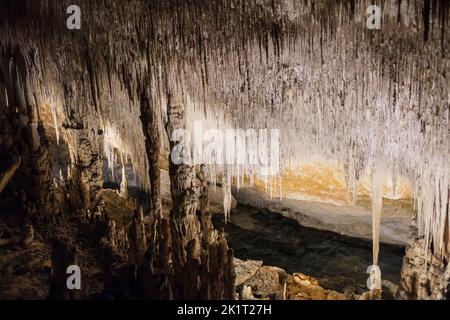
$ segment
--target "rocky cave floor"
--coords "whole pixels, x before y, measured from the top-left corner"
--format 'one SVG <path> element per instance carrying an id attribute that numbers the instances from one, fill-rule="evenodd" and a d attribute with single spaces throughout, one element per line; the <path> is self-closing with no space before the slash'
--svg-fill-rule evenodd
<path id="1" fill-rule="evenodd" d="M 232 211 L 231 222 L 224 224 L 223 215 L 213 215 L 216 228 L 224 228 L 228 236 L 229 245 L 235 252 L 236 281 L 237 289 L 244 298 L 281 299 L 297 299 L 301 300 L 320 299 L 358 299 L 363 292 L 367 291 L 365 284 L 367 277 L 365 270 L 371 263 L 371 241 L 343 236 L 335 233 L 302 227 L 296 222 L 273 212 L 263 212 L 252 208 L 239 206 Z M 115 255 L 105 257 L 100 249 L 99 240 L 91 235 L 95 232 L 89 224 L 69 216 L 58 217 L 56 224 L 58 228 L 51 230 L 41 226 L 36 226 L 34 239 L 31 244 L 23 245 L 23 233 L 14 202 L 1 203 L 0 227 L 0 299 L 44 299 L 48 298 L 52 267 L 51 258 L 51 245 L 43 239 L 59 232 L 59 236 L 76 242 L 78 262 L 83 271 L 84 285 L 80 298 L 97 299 L 143 299 L 132 280 L 130 267 L 122 257 Z M 392 245 L 382 245 L 380 252 L 380 266 L 383 273 L 383 299 L 391 299 L 399 281 L 404 247 Z M 116 190 L 104 190 L 104 198 L 109 213 L 119 225 L 128 226 L 130 219 L 129 212 L 133 211 L 134 201 L 120 198 Z M 105 278 L 111 284 L 107 291 L 104 287 Z M 105 264 L 113 266 L 107 267 L 110 275 L 105 275 Z M 244 292 L 246 287 L 250 287 L 251 291 Z M 169 208 L 166 203 L 165 210 Z"/>
<path id="2" fill-rule="evenodd" d="M 79 213 L 74 215 L 57 213 L 50 222 L 34 225 L 32 241 L 27 243 L 26 235 L 24 236 L 24 222 L 20 216 L 20 211 L 14 199 L 7 199 L 3 198 L 0 205 L 0 300 L 41 300 L 49 298 L 52 273 L 52 244 L 56 241 L 62 241 L 69 247 L 76 247 L 77 264 L 82 271 L 82 289 L 72 297 L 76 299 L 97 299 L 132 298 L 133 294 L 130 289 L 129 267 L 123 257 L 114 253 L 106 255 L 101 248 L 101 242 L 96 236 L 96 226 L 80 217 Z M 121 209 L 117 213 L 129 210 L 131 206 L 125 203 L 120 203 L 120 198 L 112 191 L 105 198 L 107 203 L 112 197 L 117 206 L 122 205 Z M 105 293 L 105 264 L 109 265 L 110 273 L 107 277 L 111 285 Z M 115 212 L 114 208 L 108 209 L 109 212 Z"/>

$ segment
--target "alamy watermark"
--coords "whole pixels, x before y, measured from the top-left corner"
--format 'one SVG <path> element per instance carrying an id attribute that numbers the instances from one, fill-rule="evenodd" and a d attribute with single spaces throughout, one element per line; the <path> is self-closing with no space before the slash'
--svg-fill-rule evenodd
<path id="1" fill-rule="evenodd" d="M 75 265 L 71 265 L 66 269 L 66 273 L 71 275 L 67 278 L 66 283 L 66 285 L 69 290 L 80 290 L 81 288 L 81 270 L 79 266 Z"/>
<path id="2" fill-rule="evenodd" d="M 69 16 L 66 21 L 66 25 L 69 30 L 80 30 L 81 28 L 81 8 L 77 5 L 71 5 L 67 7 L 66 12 Z"/>
<path id="3" fill-rule="evenodd" d="M 280 167 L 280 129 L 208 129 L 204 130 L 202 121 L 195 121 L 192 132 L 186 129 L 175 129 L 170 137 L 171 141 L 175 143 L 171 151 L 171 161 L 177 165 L 185 164 L 190 165 L 200 164 L 219 165 L 242 165 L 258 167 L 260 175 L 275 175 L 279 173 Z"/>
<path id="4" fill-rule="evenodd" d="M 81 30 L 81 8 L 77 5 L 74 4 L 67 7 L 66 12 L 69 15 L 66 21 L 66 25 L 69 30 Z M 380 5 L 371 5 L 367 7 L 366 14 L 369 15 L 366 21 L 367 28 L 372 30 L 377 29 L 381 29 L 381 13 L 382 13 Z"/>
<path id="5" fill-rule="evenodd" d="M 372 30 L 375 29 L 381 29 L 381 16 L 382 10 L 381 12 L 381 7 L 377 5 L 371 5 L 366 9 L 366 14 L 369 15 L 366 21 L 366 24 L 367 28 Z"/>

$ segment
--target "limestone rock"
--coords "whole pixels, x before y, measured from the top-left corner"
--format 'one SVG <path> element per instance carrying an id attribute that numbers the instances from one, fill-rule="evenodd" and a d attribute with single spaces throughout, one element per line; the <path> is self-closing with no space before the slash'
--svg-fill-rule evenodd
<path id="1" fill-rule="evenodd" d="M 240 286 L 254 275 L 259 269 L 262 265 L 263 263 L 262 261 L 250 260 L 246 260 L 244 261 L 237 258 L 234 258 L 234 264 L 236 276 L 236 282 L 235 280 L 236 288 Z"/>
<path id="2" fill-rule="evenodd" d="M 377 289 L 373 289 L 375 290 L 370 290 L 366 292 L 363 293 L 359 298 L 359 300 L 381 300 L 381 294 L 382 294 L 381 290 Z"/>
<path id="3" fill-rule="evenodd" d="M 241 296 L 240 294 L 241 300 L 255 300 L 257 299 L 253 296 L 252 289 L 250 286 L 244 285 L 242 289 Z"/>
<path id="4" fill-rule="evenodd" d="M 294 273 L 293 276 L 294 280 L 298 285 L 303 286 L 319 286 L 318 280 L 309 276 L 305 275 L 301 273 Z"/>
<path id="5" fill-rule="evenodd" d="M 287 298 L 297 300 L 346 300 L 351 299 L 344 294 L 337 292 L 333 290 L 327 290 L 320 286 L 318 280 L 312 277 L 305 275 L 301 273 L 294 273 L 293 276 L 288 278 L 287 285 Z"/>
<path id="6" fill-rule="evenodd" d="M 276 267 L 267 266 L 263 266 L 257 270 L 257 271 L 251 278 L 244 282 L 244 286 L 250 286 L 255 297 L 266 299 L 268 298 L 273 299 L 282 299 L 283 295 L 284 282 L 287 275 L 285 271 L 281 269 Z"/>

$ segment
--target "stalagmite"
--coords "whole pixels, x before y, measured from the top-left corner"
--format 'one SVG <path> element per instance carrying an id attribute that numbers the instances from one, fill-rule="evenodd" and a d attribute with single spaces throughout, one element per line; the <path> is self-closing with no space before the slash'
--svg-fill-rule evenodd
<path id="1" fill-rule="evenodd" d="M 199 201 L 200 205 L 199 212 L 200 210 L 200 220 L 202 227 L 204 245 L 208 245 L 215 242 L 217 239 L 217 233 L 215 230 L 211 220 L 211 214 L 208 209 L 209 203 L 208 197 L 209 189 L 208 171 L 206 165 L 201 165 L 198 176 L 199 179 L 200 191 Z"/>
<path id="2" fill-rule="evenodd" d="M 123 165 L 122 168 L 122 180 L 120 186 L 120 196 L 126 199 L 127 197 L 128 199 L 128 183 L 126 175 L 125 167 Z"/>
<path id="3" fill-rule="evenodd" d="M 232 198 L 231 191 L 231 174 L 230 170 L 232 170 L 227 166 L 223 173 L 222 184 L 223 204 L 223 208 L 225 220 L 225 224 L 230 219 L 231 207 L 231 202 Z"/>
<path id="4" fill-rule="evenodd" d="M 133 217 L 132 222 L 129 228 L 130 250 L 130 255 L 132 262 L 134 266 L 134 277 L 137 278 L 138 267 L 143 264 L 144 260 L 144 255 L 146 251 L 147 247 L 147 242 L 145 228 L 144 223 L 144 219 L 142 210 L 136 210 Z"/>
<path id="5" fill-rule="evenodd" d="M 380 226 L 382 209 L 384 177 L 384 172 L 383 167 L 379 164 L 377 164 L 372 175 L 371 189 L 372 209 L 372 230 L 373 252 L 373 264 L 370 269 L 370 282 L 371 284 L 370 289 L 372 290 L 376 289 L 381 291 L 381 274 L 380 269 L 378 265 L 379 251 L 379 244 Z"/>

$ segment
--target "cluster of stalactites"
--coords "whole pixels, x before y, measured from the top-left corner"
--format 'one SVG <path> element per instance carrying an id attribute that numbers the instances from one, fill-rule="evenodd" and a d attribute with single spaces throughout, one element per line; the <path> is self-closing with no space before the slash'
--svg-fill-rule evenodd
<path id="1" fill-rule="evenodd" d="M 346 171 L 350 189 L 357 195 L 358 179 L 365 170 L 373 171 L 381 162 L 385 172 L 408 179 L 413 189 L 420 231 L 438 253 L 447 254 L 445 233 L 450 229 L 448 204 L 450 159 L 449 115 L 450 61 L 449 57 L 448 14 L 449 8 L 446 1 L 383 1 L 381 30 L 369 30 L 366 25 L 368 1 L 305 1 L 285 0 L 252 2 L 224 0 L 205 3 L 201 1 L 137 1 L 124 5 L 108 6 L 103 2 L 80 0 L 83 16 L 83 30 L 68 32 L 59 0 L 40 1 L 21 0 L 14 4 L 22 7 L 23 11 L 12 10 L 13 4 L 2 4 L 0 23 L 2 46 L 26 46 L 39 53 L 43 96 L 48 98 L 54 114 L 63 114 L 63 124 L 75 117 L 94 140 L 100 140 L 98 132 L 105 132 L 103 144 L 111 164 L 129 157 L 143 187 L 148 187 L 148 168 L 140 119 L 140 101 L 143 88 L 151 88 L 151 107 L 165 109 L 171 85 L 186 101 L 186 112 L 192 115 L 202 112 L 205 119 L 215 119 L 215 127 L 241 129 L 256 128 L 280 129 L 281 168 L 294 168 L 312 156 L 328 159 L 338 159 Z M 251 184 L 259 169 L 244 164 L 228 168 L 239 187 L 248 175 Z M 281 191 L 279 177 L 259 174 L 269 192 Z M 25 26 L 15 21 L 33 15 L 33 11 L 41 16 Z M 38 24 L 45 19 L 53 24 Z"/>
<path id="2" fill-rule="evenodd" d="M 304 36 L 286 37 L 283 46 L 275 53 L 262 52 L 258 39 L 248 42 L 233 55 L 224 55 L 223 62 L 215 56 L 216 52 L 208 52 L 203 66 L 182 65 L 182 76 L 173 73 L 172 78 L 183 82 L 185 89 L 197 101 L 191 113 L 204 107 L 213 118 L 219 108 L 226 116 L 226 125 L 235 128 L 273 128 L 281 130 L 282 168 L 293 168 L 312 157 L 327 159 L 339 159 L 346 171 L 350 188 L 356 195 L 360 176 L 367 170 L 378 172 L 375 181 L 383 181 L 389 174 L 394 182 L 400 176 L 410 181 L 417 209 L 419 230 L 427 238 L 426 247 L 432 242 L 435 252 L 441 256 L 448 255 L 449 210 L 450 135 L 449 130 L 450 79 L 446 76 L 450 70 L 448 55 L 449 37 L 440 31 L 448 27 L 443 11 L 440 22 L 428 26 L 420 23 L 416 13 L 427 9 L 416 2 L 403 3 L 399 10 L 385 12 L 381 31 L 370 31 L 365 28 L 364 2 L 355 7 L 354 15 L 361 17 L 352 21 L 336 20 L 325 28 L 320 21 L 305 20 L 301 27 L 307 30 Z M 382 199 L 374 195 L 374 239 L 376 237 Z M 202 88 L 203 74 L 194 70 L 207 71 L 207 94 Z M 233 172 L 250 172 L 249 167 L 239 168 L 235 166 Z M 268 179 L 269 191 L 277 179 Z M 431 10 L 430 19 L 436 18 L 436 10 Z M 392 9 L 392 5 L 386 3 L 385 10 Z M 412 26 L 418 23 L 420 28 L 413 30 Z M 234 182 L 241 181 L 238 173 Z M 171 79 L 169 67 L 166 77 Z M 383 170 L 374 170 L 381 164 Z"/>

